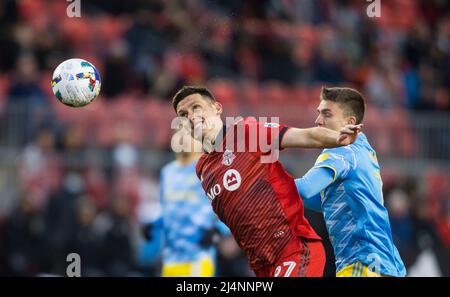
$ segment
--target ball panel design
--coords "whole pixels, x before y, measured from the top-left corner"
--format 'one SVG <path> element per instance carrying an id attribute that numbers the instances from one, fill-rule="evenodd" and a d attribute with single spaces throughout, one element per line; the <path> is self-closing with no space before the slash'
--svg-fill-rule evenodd
<path id="1" fill-rule="evenodd" d="M 94 65 L 93 65 L 87 61 L 80 59 L 70 59 L 61 63 L 55 70 L 53 74 L 51 84 L 53 92 L 58 100 L 64 104 L 73 107 L 82 107 L 92 102 L 99 94 L 101 86 L 101 80 L 100 75 Z"/>

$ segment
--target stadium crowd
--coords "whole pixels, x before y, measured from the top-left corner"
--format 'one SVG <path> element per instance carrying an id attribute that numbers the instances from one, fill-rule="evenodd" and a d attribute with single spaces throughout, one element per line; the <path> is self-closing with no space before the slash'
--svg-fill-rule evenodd
<path id="1" fill-rule="evenodd" d="M 414 129 L 414 112 L 449 115 L 450 109 L 450 2 L 437 0 L 381 0 L 382 18 L 369 18 L 366 14 L 367 1 L 283 0 L 148 1 L 138 0 L 82 1 L 82 18 L 70 18 L 66 16 L 67 2 L 53 0 L 5 0 L 0 3 L 0 149 L 19 158 L 2 160 L 0 190 L 3 197 L 10 196 L 12 202 L 0 210 L 0 275 L 38 275 L 42 273 L 65 274 L 66 254 L 77 251 L 83 258 L 83 275 L 157 275 L 158 259 L 143 263 L 138 254 L 142 239 L 139 230 L 139 210 L 143 203 L 158 203 L 158 170 L 170 157 L 170 122 L 174 114 L 169 99 L 181 85 L 206 84 L 226 106 L 232 115 L 245 114 L 280 117 L 283 122 L 298 126 L 312 126 L 320 88 L 324 85 L 348 85 L 362 91 L 368 101 L 365 131 L 380 156 L 386 201 L 390 214 L 394 238 L 407 267 L 416 273 L 419 260 L 430 253 L 436 258 L 439 275 L 450 275 L 450 172 L 426 166 L 421 173 L 405 173 L 393 165 L 383 163 L 383 158 L 433 158 L 450 161 L 449 129 L 425 136 Z M 102 76 L 102 95 L 88 107 L 75 110 L 60 104 L 53 95 L 50 86 L 52 71 L 61 61 L 73 57 L 85 58 L 95 64 Z M 250 275 L 242 254 L 228 254 L 223 246 L 219 265 L 221 275 Z M 429 155 L 420 150 L 420 144 L 425 141 L 442 148 Z M 11 185 L 5 177 L 12 172 L 15 178 Z M 304 173 L 292 168 L 297 176 Z"/>

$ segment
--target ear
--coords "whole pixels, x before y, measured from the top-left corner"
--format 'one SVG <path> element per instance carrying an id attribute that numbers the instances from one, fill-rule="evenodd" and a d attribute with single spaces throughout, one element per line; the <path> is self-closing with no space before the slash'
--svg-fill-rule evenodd
<path id="1" fill-rule="evenodd" d="M 223 108 L 221 103 L 216 101 L 215 103 L 214 101 L 215 110 L 216 108 L 216 113 L 217 115 L 221 115 L 223 111 Z"/>
<path id="2" fill-rule="evenodd" d="M 356 124 L 356 117 L 354 116 L 350 116 L 348 117 L 347 118 L 347 124 L 357 125 Z"/>

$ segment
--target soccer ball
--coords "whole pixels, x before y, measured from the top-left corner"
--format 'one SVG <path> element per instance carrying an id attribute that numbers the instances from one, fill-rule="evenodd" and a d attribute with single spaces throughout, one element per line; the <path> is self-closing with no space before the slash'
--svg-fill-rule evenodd
<path id="1" fill-rule="evenodd" d="M 95 66 L 89 62 L 82 59 L 70 59 L 61 63 L 54 71 L 51 82 L 52 90 L 58 100 L 64 104 L 73 107 L 81 107 L 90 103 L 99 95 L 101 84 L 101 78 Z"/>

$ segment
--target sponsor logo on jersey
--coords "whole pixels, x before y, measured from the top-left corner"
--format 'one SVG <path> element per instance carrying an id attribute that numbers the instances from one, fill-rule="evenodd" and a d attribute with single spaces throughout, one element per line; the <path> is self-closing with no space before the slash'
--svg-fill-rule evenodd
<path id="1" fill-rule="evenodd" d="M 240 174 L 237 170 L 233 169 L 230 169 L 226 171 L 223 177 L 223 184 L 225 189 L 229 191 L 234 191 L 238 189 L 241 184 L 241 178 Z"/>
<path id="2" fill-rule="evenodd" d="M 212 188 L 211 187 L 207 193 L 207 195 L 210 201 L 212 201 L 221 193 L 221 189 L 220 184 L 216 184 Z"/>

